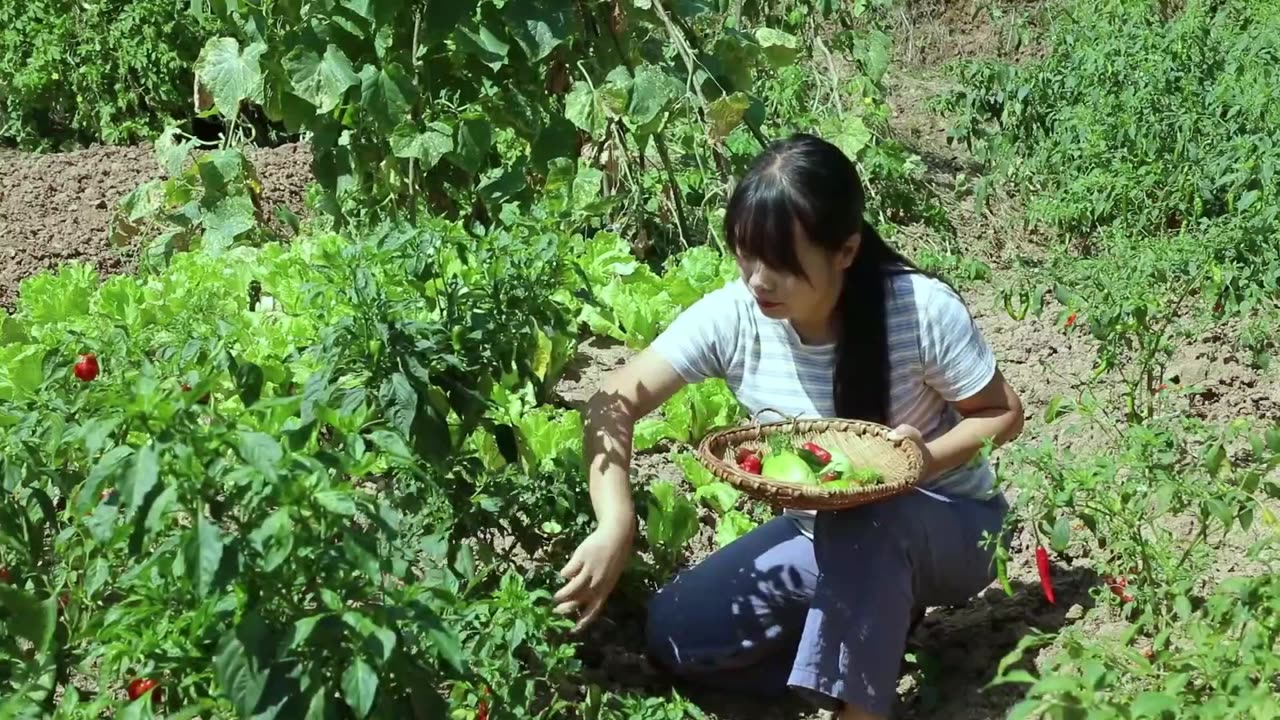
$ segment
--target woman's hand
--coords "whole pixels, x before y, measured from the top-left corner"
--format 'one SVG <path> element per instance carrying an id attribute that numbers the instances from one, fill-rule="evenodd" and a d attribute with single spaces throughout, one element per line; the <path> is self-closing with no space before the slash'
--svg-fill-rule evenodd
<path id="1" fill-rule="evenodd" d="M 910 425 L 902 424 L 893 429 L 889 434 L 889 438 L 893 440 L 906 439 L 916 444 L 921 451 L 923 463 L 923 475 L 925 479 L 932 477 L 935 471 L 935 459 L 927 443 L 918 429 Z"/>
<path id="2" fill-rule="evenodd" d="M 578 632 L 596 619 L 627 563 L 636 529 L 636 519 L 629 484 L 635 422 L 660 406 L 686 384 L 671 364 L 653 349 L 645 349 L 620 370 L 612 373 L 588 403 L 584 417 L 584 453 L 588 468 L 588 486 L 598 526 L 579 546 L 560 574 L 568 581 L 554 596 L 555 612 L 562 615 L 576 613 L 579 621 L 573 632 Z"/>
<path id="3" fill-rule="evenodd" d="M 554 611 L 564 616 L 577 610 L 579 621 L 572 632 L 578 633 L 597 618 L 626 565 L 632 546 L 633 530 L 629 527 L 621 528 L 608 524 L 602 525 L 588 536 L 579 546 L 560 574 L 569 581 L 553 596 L 558 604 Z"/>

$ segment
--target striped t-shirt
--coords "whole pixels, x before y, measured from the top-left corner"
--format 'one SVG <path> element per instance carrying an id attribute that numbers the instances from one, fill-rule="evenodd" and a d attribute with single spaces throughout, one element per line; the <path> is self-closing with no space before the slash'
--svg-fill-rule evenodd
<path id="1" fill-rule="evenodd" d="M 749 414 L 761 413 L 761 421 L 778 420 L 762 409 L 772 408 L 795 417 L 836 417 L 832 379 L 835 359 L 835 344 L 805 345 L 788 321 L 768 318 L 761 312 L 746 284 L 739 278 L 704 296 L 683 312 L 654 342 L 653 347 L 689 383 L 722 377 Z M 961 416 L 948 404 L 974 395 L 993 378 L 996 368 L 995 356 L 960 298 L 944 283 L 916 273 L 891 276 L 886 304 L 891 380 L 889 426 L 908 424 L 918 429 L 927 441 L 939 436 L 959 422 Z M 994 474 L 986 461 L 957 468 L 924 484 L 932 492 L 951 497 L 990 498 Z M 812 534 L 812 512 L 788 511 L 808 534 Z"/>

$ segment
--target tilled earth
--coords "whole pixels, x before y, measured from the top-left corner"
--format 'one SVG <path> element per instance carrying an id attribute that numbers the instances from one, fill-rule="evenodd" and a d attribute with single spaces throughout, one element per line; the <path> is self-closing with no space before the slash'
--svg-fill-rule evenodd
<path id="1" fill-rule="evenodd" d="M 127 249 L 113 247 L 109 240 L 110 221 L 122 197 L 144 182 L 164 175 L 149 145 L 125 147 L 97 146 L 73 152 L 43 155 L 0 149 L 0 306 L 13 308 L 21 280 L 74 259 L 93 264 L 104 276 L 133 270 L 133 257 Z M 306 187 L 311 178 L 309 149 L 293 144 L 255 150 L 250 154 L 264 185 L 264 209 L 282 205 L 301 215 Z"/>

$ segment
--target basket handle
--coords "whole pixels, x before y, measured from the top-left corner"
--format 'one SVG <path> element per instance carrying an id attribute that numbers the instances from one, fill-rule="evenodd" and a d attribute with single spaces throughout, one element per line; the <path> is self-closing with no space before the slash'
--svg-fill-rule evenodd
<path id="1" fill-rule="evenodd" d="M 771 407 L 762 407 L 752 414 L 751 419 L 751 425 L 757 427 L 760 425 L 759 416 L 765 412 L 771 412 L 782 417 L 793 424 L 799 420 L 798 416 L 789 415 Z"/>

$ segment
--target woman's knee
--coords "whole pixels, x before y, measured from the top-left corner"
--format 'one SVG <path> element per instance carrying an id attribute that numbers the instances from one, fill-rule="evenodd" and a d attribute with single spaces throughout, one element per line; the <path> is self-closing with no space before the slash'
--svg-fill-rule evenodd
<path id="1" fill-rule="evenodd" d="M 675 591 L 669 585 L 656 593 L 648 602 L 645 630 L 646 649 L 650 659 L 671 671 L 679 668 L 680 662 L 680 654 L 678 650 L 677 638 L 673 631 L 678 629 L 680 618 L 674 602 Z"/>
<path id="2" fill-rule="evenodd" d="M 676 581 L 663 588 L 650 599 L 647 609 L 646 633 L 646 649 L 650 659 L 673 674 L 691 676 L 749 667 L 796 642 L 802 629 L 809 599 L 795 598 L 788 607 L 775 607 L 740 596 L 726 583 L 719 593 L 710 593 L 700 584 L 685 586 Z"/>

